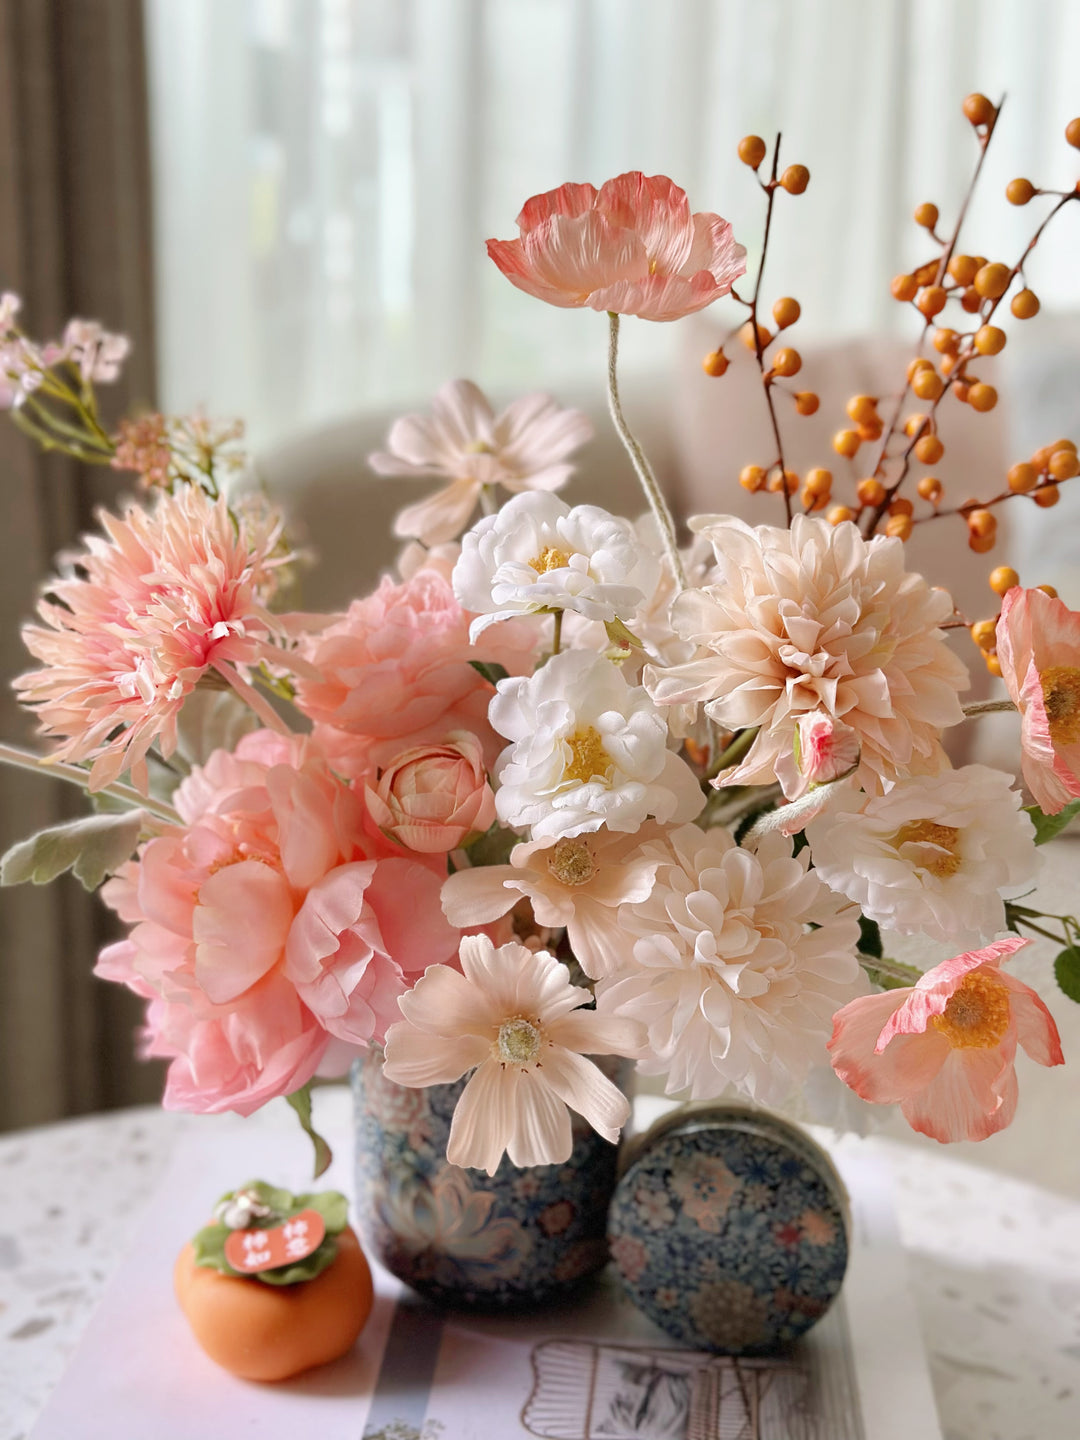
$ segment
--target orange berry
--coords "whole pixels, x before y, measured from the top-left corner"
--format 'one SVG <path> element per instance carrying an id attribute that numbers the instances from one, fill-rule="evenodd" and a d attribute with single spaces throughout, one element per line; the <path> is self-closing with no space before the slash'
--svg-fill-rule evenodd
<path id="1" fill-rule="evenodd" d="M 1057 440 L 1049 447 L 1052 454 L 1064 450 L 1068 450 L 1075 454 L 1077 451 L 1077 444 L 1073 440 L 1065 438 Z"/>
<path id="2" fill-rule="evenodd" d="M 910 439 L 918 433 L 926 428 L 929 423 L 929 417 L 921 412 L 914 412 L 904 422 L 904 432 Z"/>
<path id="3" fill-rule="evenodd" d="M 971 285 L 979 268 L 975 256 L 965 255 L 954 255 L 950 260 L 947 267 L 948 273 L 957 284 L 963 287 L 967 287 Z"/>
<path id="4" fill-rule="evenodd" d="M 936 505 L 942 499 L 944 487 L 940 479 L 934 476 L 921 476 L 917 484 L 917 491 L 920 497 Z"/>
<path id="5" fill-rule="evenodd" d="M 1049 458 L 1048 467 L 1049 476 L 1056 481 L 1061 481 L 1073 478 L 1080 472 L 1080 460 L 1074 451 L 1062 449 L 1053 452 Z"/>
<path id="6" fill-rule="evenodd" d="M 1031 463 L 1039 473 L 1044 474 L 1048 472 L 1049 459 L 1053 451 L 1053 447 L 1047 446 L 1039 449 L 1033 454 Z"/>
<path id="7" fill-rule="evenodd" d="M 1029 203 L 1037 192 L 1036 188 L 1029 179 L 1021 177 L 1011 180 L 1005 190 L 1007 200 L 1014 206 L 1023 206 Z"/>
<path id="8" fill-rule="evenodd" d="M 1011 300 L 1010 308 L 1013 315 L 1019 319 L 1029 319 L 1038 314 L 1040 307 L 1040 302 L 1034 291 L 1026 288 L 1017 293 Z"/>
<path id="9" fill-rule="evenodd" d="M 833 482 L 833 475 L 830 470 L 820 467 L 815 467 L 808 471 L 805 478 L 805 487 L 813 496 L 829 495 Z"/>
<path id="10" fill-rule="evenodd" d="M 913 380 L 916 374 L 923 370 L 933 370 L 933 362 L 926 358 L 917 356 L 910 361 L 907 368 L 907 378 L 909 383 Z"/>
<path id="11" fill-rule="evenodd" d="M 911 387 L 915 395 L 920 399 L 927 401 L 935 401 L 941 396 L 944 386 L 940 375 L 932 368 L 920 369 L 914 376 L 911 383 Z"/>
<path id="12" fill-rule="evenodd" d="M 969 532 L 969 548 L 979 554 L 989 553 L 994 548 L 996 541 L 996 533 L 992 532 L 986 535 L 980 535 L 974 532 Z"/>
<path id="13" fill-rule="evenodd" d="M 787 328 L 796 323 L 801 316 L 801 307 L 798 301 L 792 297 L 782 297 L 774 303 L 772 310 L 773 317 L 779 329 Z"/>
<path id="14" fill-rule="evenodd" d="M 1037 505 L 1043 508 L 1048 508 L 1057 504 L 1060 498 L 1059 488 L 1055 483 L 1049 483 L 1041 486 L 1034 491 L 1032 497 Z"/>
<path id="15" fill-rule="evenodd" d="M 970 628 L 970 634 L 975 644 L 984 651 L 988 651 L 994 648 L 996 640 L 996 621 L 991 619 L 984 619 L 974 623 Z"/>
<path id="16" fill-rule="evenodd" d="M 1033 489 L 1037 483 L 1037 473 L 1034 467 L 1026 462 L 1019 462 L 1011 467 L 1008 473 L 1007 480 L 1009 488 L 1013 493 L 1025 493 Z"/>
<path id="17" fill-rule="evenodd" d="M 995 108 L 990 100 L 983 94 L 975 92 L 966 97 L 963 102 L 963 113 L 970 123 L 976 127 L 987 126 L 993 122 L 996 114 Z"/>
<path id="18" fill-rule="evenodd" d="M 747 135 L 740 140 L 738 146 L 738 154 L 740 161 L 756 171 L 765 158 L 767 151 L 765 141 L 757 135 Z"/>
<path id="19" fill-rule="evenodd" d="M 885 530 L 886 536 L 907 540 L 911 535 L 913 528 L 912 516 L 905 514 L 891 515 L 886 522 Z"/>
<path id="20" fill-rule="evenodd" d="M 795 348 L 785 347 L 777 351 L 773 357 L 772 366 L 774 374 L 786 378 L 794 376 L 801 369 L 802 363 L 801 355 Z"/>
<path id="21" fill-rule="evenodd" d="M 929 319 L 938 314 L 944 309 L 947 299 L 947 293 L 941 285 L 929 285 L 920 292 L 916 301 L 917 307 L 924 316 Z"/>
<path id="22" fill-rule="evenodd" d="M 872 477 L 868 477 L 859 481 L 856 492 L 860 505 L 877 507 L 886 499 L 886 488 L 879 479 Z"/>
<path id="23" fill-rule="evenodd" d="M 1035 587 L 1043 593 L 1054 599 L 1059 598 L 1057 589 L 1053 586 L 1048 584 L 1042 584 Z"/>
<path id="24" fill-rule="evenodd" d="M 980 382 L 975 382 L 971 387 L 968 393 L 968 401 L 977 412 L 988 412 L 996 406 L 998 398 L 998 392 L 993 386 Z"/>
<path id="25" fill-rule="evenodd" d="M 916 268 L 914 272 L 914 277 L 919 286 L 924 286 L 936 284 L 940 266 L 940 262 L 935 260 L 926 263 Z"/>
<path id="26" fill-rule="evenodd" d="M 755 465 L 747 465 L 741 471 L 739 477 L 739 484 L 746 490 L 752 492 L 760 491 L 766 482 L 766 472 L 762 467 Z"/>
<path id="27" fill-rule="evenodd" d="M 986 654 L 984 658 L 987 670 L 993 676 L 1000 679 L 1002 675 L 1002 670 L 1000 662 L 995 654 Z"/>
<path id="28" fill-rule="evenodd" d="M 1020 585 L 1019 576 L 1014 568 L 1007 566 L 999 566 L 990 572 L 989 581 L 990 588 L 997 594 L 1003 597 L 1010 589 Z"/>
<path id="29" fill-rule="evenodd" d="M 836 505 L 829 509 L 826 517 L 830 524 L 834 525 L 838 525 L 846 521 L 852 521 L 855 517 L 855 513 L 851 508 L 841 505 Z"/>
<path id="30" fill-rule="evenodd" d="M 994 261 L 982 266 L 976 274 L 973 284 L 976 291 L 984 299 L 997 299 L 1005 292 L 1012 278 L 1012 273 L 1006 265 Z"/>
<path id="31" fill-rule="evenodd" d="M 888 508 L 889 516 L 905 515 L 909 516 L 913 514 L 914 508 L 912 502 L 908 499 L 903 497 L 898 497 L 891 502 Z"/>
<path id="32" fill-rule="evenodd" d="M 969 511 L 966 517 L 969 528 L 973 534 L 980 536 L 995 535 L 997 527 L 997 520 L 993 512 L 983 507 Z"/>
<path id="33" fill-rule="evenodd" d="M 860 424 L 856 426 L 856 432 L 862 442 L 872 442 L 880 439 L 884 429 L 883 422 L 879 418 L 868 424 Z"/>
<path id="34" fill-rule="evenodd" d="M 860 437 L 855 430 L 845 429 L 835 433 L 832 440 L 833 449 L 839 454 L 851 459 L 857 452 L 861 443 Z"/>
<path id="35" fill-rule="evenodd" d="M 748 321 L 740 328 L 739 337 L 746 348 L 753 353 L 756 353 L 754 334 L 754 326 Z M 770 344 L 773 337 L 770 331 L 758 322 L 757 329 L 757 338 L 762 351 Z"/>
<path id="36" fill-rule="evenodd" d="M 991 356 L 999 353 L 1005 346 L 1007 337 L 1004 331 L 997 326 L 989 325 L 982 325 L 976 333 L 974 339 L 975 348 L 980 355 Z"/>
<path id="37" fill-rule="evenodd" d="M 916 207 L 913 217 L 917 225 L 932 231 L 938 222 L 939 214 L 938 206 L 930 202 L 923 202 Z"/>
<path id="38" fill-rule="evenodd" d="M 796 195 L 802 194 L 807 188 L 810 177 L 809 169 L 800 164 L 787 166 L 780 178 L 780 184 L 789 194 Z"/>
<path id="39" fill-rule="evenodd" d="M 829 494 L 814 495 L 805 484 L 800 494 L 800 500 L 806 510 L 814 511 L 823 509 L 829 504 Z"/>
<path id="40" fill-rule="evenodd" d="M 939 437 L 934 434 L 924 434 L 916 441 L 913 451 L 914 456 L 921 464 L 936 465 L 941 459 L 944 454 L 945 447 Z"/>
<path id="41" fill-rule="evenodd" d="M 913 274 L 899 274 L 892 279 L 890 287 L 892 295 L 897 301 L 908 302 L 913 300 L 918 290 L 918 284 Z"/>
<path id="42" fill-rule="evenodd" d="M 877 401 L 874 397 L 859 394 L 850 398 L 846 406 L 846 412 L 853 422 L 860 424 L 870 424 L 878 419 L 877 406 Z"/>
<path id="43" fill-rule="evenodd" d="M 1069 122 L 1065 130 L 1065 137 L 1068 144 L 1075 148 L 1080 149 L 1080 117 L 1076 117 Z"/>
<path id="44" fill-rule="evenodd" d="M 702 361 L 702 368 L 707 375 L 714 377 L 722 376 L 729 366 L 729 362 L 722 350 L 717 350 L 707 354 Z"/>
<path id="45" fill-rule="evenodd" d="M 934 334 L 932 341 L 934 347 L 939 353 L 954 356 L 959 349 L 960 337 L 954 329 L 948 328 L 939 328 Z"/>
<path id="46" fill-rule="evenodd" d="M 968 313 L 976 313 L 980 310 L 982 301 L 978 292 L 973 286 L 965 289 L 961 297 L 961 307 Z"/>
<path id="47" fill-rule="evenodd" d="M 797 413 L 802 416 L 809 416 L 815 414 L 819 407 L 821 401 L 815 392 L 797 392 L 795 397 Z"/>
<path id="48" fill-rule="evenodd" d="M 777 469 L 770 474 L 767 484 L 767 489 L 773 493 L 779 493 L 786 487 L 788 494 L 793 494 L 799 489 L 799 477 L 796 472 L 788 470 L 782 472 Z"/>
<path id="49" fill-rule="evenodd" d="M 961 403 L 967 403 L 973 382 L 967 380 L 961 377 L 954 382 L 952 389 L 953 396 Z"/>

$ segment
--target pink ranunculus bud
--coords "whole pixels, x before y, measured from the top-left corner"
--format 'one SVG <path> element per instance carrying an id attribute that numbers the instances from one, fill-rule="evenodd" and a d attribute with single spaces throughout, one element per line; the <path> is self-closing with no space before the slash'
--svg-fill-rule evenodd
<path id="1" fill-rule="evenodd" d="M 812 784 L 823 784 L 838 780 L 855 769 L 859 762 L 860 748 L 857 734 L 852 728 L 822 711 L 805 712 L 799 719 L 795 739 L 797 763 L 800 771 Z"/>
<path id="2" fill-rule="evenodd" d="M 381 772 L 375 785 L 365 784 L 365 797 L 371 817 L 386 834 L 408 849 L 429 854 L 446 853 L 460 846 L 469 835 L 485 832 L 495 820 L 495 802 L 484 768 L 482 748 L 475 736 L 464 732 L 451 732 L 444 744 L 415 747 L 400 754 Z"/>

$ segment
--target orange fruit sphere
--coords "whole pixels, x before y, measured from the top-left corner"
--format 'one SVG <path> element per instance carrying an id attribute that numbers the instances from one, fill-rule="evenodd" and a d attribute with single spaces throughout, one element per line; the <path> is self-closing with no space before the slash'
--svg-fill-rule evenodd
<path id="1" fill-rule="evenodd" d="M 802 363 L 801 355 L 795 348 L 785 347 L 777 351 L 773 358 L 772 367 L 775 374 L 785 378 L 793 376 L 801 369 Z"/>
<path id="2" fill-rule="evenodd" d="M 965 254 L 952 256 L 947 267 L 948 273 L 955 282 L 963 288 L 971 285 L 979 268 L 976 258 Z"/>
<path id="3" fill-rule="evenodd" d="M 1068 450 L 1075 454 L 1077 451 L 1077 444 L 1073 440 L 1065 438 L 1055 441 L 1050 447 L 1051 454 L 1063 450 Z"/>
<path id="4" fill-rule="evenodd" d="M 967 403 L 972 383 L 961 377 L 954 382 L 952 392 L 955 399 L 961 403 Z"/>
<path id="5" fill-rule="evenodd" d="M 984 619 L 974 623 L 969 630 L 974 643 L 981 649 L 990 650 L 994 648 L 996 640 L 996 621 L 991 619 Z"/>
<path id="6" fill-rule="evenodd" d="M 1065 130 L 1065 136 L 1067 143 L 1075 148 L 1080 149 L 1080 117 L 1076 117 L 1069 122 Z"/>
<path id="7" fill-rule="evenodd" d="M 749 351 L 756 353 L 754 330 L 752 323 L 748 321 L 739 329 L 739 337 Z M 757 328 L 757 340 L 762 350 L 766 348 L 773 338 L 771 333 L 765 326 L 758 323 Z"/>
<path id="8" fill-rule="evenodd" d="M 997 299 L 1005 292 L 1012 278 L 1012 273 L 1007 265 L 997 262 L 983 265 L 976 274 L 973 284 L 976 291 L 984 299 Z"/>
<path id="9" fill-rule="evenodd" d="M 817 412 L 820 402 L 818 395 L 813 392 L 797 392 L 795 397 L 797 413 L 802 416 L 810 416 Z"/>
<path id="10" fill-rule="evenodd" d="M 1002 674 L 1002 670 L 1000 662 L 995 654 L 986 654 L 984 658 L 987 670 L 994 677 L 1001 678 Z"/>
<path id="11" fill-rule="evenodd" d="M 739 484 L 748 491 L 753 492 L 761 490 L 766 480 L 766 471 L 758 465 L 747 465 L 741 471 L 739 477 Z"/>
<path id="12" fill-rule="evenodd" d="M 928 416 L 920 412 L 916 412 L 908 416 L 904 423 L 904 433 L 910 438 L 914 437 L 916 434 L 925 429 L 930 422 Z"/>
<path id="13" fill-rule="evenodd" d="M 996 517 L 989 509 L 979 508 L 969 512 L 966 517 L 969 528 L 975 535 L 984 536 L 996 534 L 997 524 Z"/>
<path id="14" fill-rule="evenodd" d="M 980 382 L 975 382 L 971 387 L 968 393 L 968 401 L 977 412 L 988 412 L 996 406 L 998 398 L 998 392 L 993 386 Z"/>
<path id="15" fill-rule="evenodd" d="M 702 361 L 702 367 L 706 374 L 713 377 L 723 376 L 729 366 L 729 362 L 722 350 L 716 350 L 707 354 Z"/>
<path id="16" fill-rule="evenodd" d="M 1023 206 L 1029 203 L 1037 192 L 1031 181 L 1023 177 L 1019 177 L 1009 182 L 1005 192 L 1007 200 L 1014 206 Z"/>
<path id="17" fill-rule="evenodd" d="M 915 457 L 921 464 L 936 465 L 941 459 L 944 454 L 945 447 L 939 437 L 934 434 L 921 435 L 916 442 L 913 451 Z"/>
<path id="18" fill-rule="evenodd" d="M 1039 313 L 1040 302 L 1034 291 L 1025 288 L 1017 293 L 1011 300 L 1010 308 L 1013 315 L 1019 319 L 1025 319 L 1032 318 Z"/>
<path id="19" fill-rule="evenodd" d="M 1060 493 L 1057 484 L 1052 483 L 1041 486 L 1034 491 L 1032 497 L 1041 508 L 1048 508 L 1057 504 L 1060 498 Z"/>
<path id="20" fill-rule="evenodd" d="M 1014 493 L 1026 493 L 1035 487 L 1038 477 L 1035 468 L 1027 462 L 1019 462 L 1011 467 L 1008 473 L 1007 482 L 1010 490 Z"/>
<path id="21" fill-rule="evenodd" d="M 773 317 L 779 329 L 787 328 L 797 322 L 801 314 L 801 307 L 798 301 L 792 297 L 782 297 L 773 304 L 772 311 Z"/>
<path id="22" fill-rule="evenodd" d="M 940 354 L 955 355 L 959 348 L 960 338 L 957 332 L 953 329 L 945 327 L 936 330 L 932 339 L 933 346 Z"/>
<path id="23" fill-rule="evenodd" d="M 916 374 L 923 370 L 933 370 L 933 362 L 924 357 L 914 357 L 909 363 L 907 369 L 907 378 L 910 383 L 914 378 Z"/>
<path id="24" fill-rule="evenodd" d="M 878 418 L 868 424 L 860 424 L 855 427 L 860 440 L 864 442 L 871 442 L 880 439 L 884 428 L 883 422 Z"/>
<path id="25" fill-rule="evenodd" d="M 1056 481 L 1061 481 L 1073 478 L 1080 472 L 1080 460 L 1074 451 L 1063 449 L 1052 452 L 1047 466 L 1049 476 Z"/>
<path id="26" fill-rule="evenodd" d="M 1000 596 L 1004 596 L 1010 589 L 1019 585 L 1019 576 L 1016 570 L 1008 566 L 999 566 L 990 573 L 989 580 L 990 588 Z"/>
<path id="27" fill-rule="evenodd" d="M 918 398 L 927 401 L 936 401 L 942 393 L 944 387 L 942 379 L 933 368 L 920 369 L 914 376 L 911 383 L 911 388 Z"/>
<path id="28" fill-rule="evenodd" d="M 192 1244 L 186 1244 L 174 1266 L 174 1287 L 180 1305 L 200 1347 L 221 1367 L 245 1380 L 282 1381 L 345 1354 L 352 1347 L 369 1317 L 374 1299 L 371 1273 L 354 1231 L 347 1227 L 336 1237 L 337 1253 L 332 1263 L 314 1279 L 288 1286 L 269 1285 L 249 1276 L 228 1276 L 214 1269 L 196 1265 Z"/>
<path id="29" fill-rule="evenodd" d="M 829 509 L 826 516 L 827 520 L 833 525 L 838 525 L 844 522 L 854 520 L 855 516 L 855 512 L 849 507 L 841 505 L 836 505 Z"/>
<path id="30" fill-rule="evenodd" d="M 991 356 L 999 353 L 1005 346 L 1007 337 L 1004 331 L 997 326 L 989 325 L 982 325 L 976 333 L 974 339 L 974 345 L 979 354 L 986 356 Z"/>
<path id="31" fill-rule="evenodd" d="M 801 164 L 787 166 L 780 179 L 780 184 L 789 194 L 796 195 L 802 194 L 807 188 L 810 177 L 809 170 Z"/>
<path id="32" fill-rule="evenodd" d="M 959 363 L 958 357 L 951 354 L 943 354 L 939 363 L 940 371 L 943 376 L 950 376 Z"/>
<path id="33" fill-rule="evenodd" d="M 976 313 L 980 310 L 982 302 L 981 298 L 977 290 L 972 286 L 964 290 L 961 299 L 961 307 L 968 313 Z"/>
<path id="34" fill-rule="evenodd" d="M 921 476 L 917 484 L 917 491 L 921 498 L 935 504 L 939 503 L 942 497 L 944 488 L 940 479 L 934 476 Z"/>
<path id="35" fill-rule="evenodd" d="M 913 529 L 912 516 L 905 514 L 890 515 L 885 526 L 885 532 L 887 536 L 904 540 L 909 539 Z"/>
<path id="36" fill-rule="evenodd" d="M 912 515 L 915 508 L 909 499 L 902 497 L 898 497 L 891 502 L 888 509 L 888 513 L 892 516 L 901 515 Z"/>
<path id="37" fill-rule="evenodd" d="M 852 421 L 858 424 L 869 424 L 878 419 L 877 408 L 877 400 L 873 397 L 861 394 L 852 397 L 847 401 L 846 410 Z"/>
<path id="38" fill-rule="evenodd" d="M 885 500 L 887 492 L 881 481 L 873 477 L 868 477 L 859 481 L 856 492 L 860 505 L 877 507 Z"/>
<path id="39" fill-rule="evenodd" d="M 925 317 L 931 318 L 939 313 L 944 309 L 947 299 L 947 294 L 943 287 L 938 285 L 931 285 L 924 288 L 919 294 L 916 301 L 917 307 Z"/>
<path id="40" fill-rule="evenodd" d="M 937 223 L 939 216 L 938 206 L 930 202 L 923 202 L 916 207 L 913 217 L 918 225 L 932 231 Z"/>
<path id="41" fill-rule="evenodd" d="M 976 127 L 989 125 L 994 119 L 996 112 L 992 102 L 983 94 L 975 92 L 966 97 L 963 102 L 963 113 L 970 123 Z"/>
<path id="42" fill-rule="evenodd" d="M 908 274 L 899 274 L 893 278 L 890 288 L 893 296 L 897 301 L 906 302 L 913 300 L 918 290 L 918 284 L 914 275 Z"/>
<path id="43" fill-rule="evenodd" d="M 1059 598 L 1057 589 L 1053 586 L 1048 584 L 1042 584 L 1035 587 L 1040 591 L 1053 599 Z"/>
<path id="44" fill-rule="evenodd" d="M 861 443 L 861 439 L 855 430 L 845 429 L 835 433 L 832 440 L 833 449 L 839 454 L 851 459 L 857 452 Z"/>
<path id="45" fill-rule="evenodd" d="M 808 471 L 805 478 L 805 488 L 814 496 L 826 495 L 830 492 L 833 481 L 833 475 L 831 471 L 822 467 L 815 467 Z"/>
<path id="46" fill-rule="evenodd" d="M 767 149 L 764 139 L 759 136 L 751 134 L 743 137 L 738 144 L 738 156 L 742 162 L 754 170 L 758 169 L 765 158 Z"/>
<path id="47" fill-rule="evenodd" d="M 996 534 L 992 532 L 986 535 L 980 535 L 974 532 L 969 532 L 968 547 L 976 553 L 983 554 L 988 553 L 994 548 L 996 541 Z"/>

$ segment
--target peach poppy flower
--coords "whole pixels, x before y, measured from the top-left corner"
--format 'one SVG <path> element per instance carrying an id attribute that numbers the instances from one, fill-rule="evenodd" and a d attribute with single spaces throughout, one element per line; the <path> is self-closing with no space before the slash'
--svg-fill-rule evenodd
<path id="1" fill-rule="evenodd" d="M 1005 686 L 1021 714 L 1022 774 L 1027 785 L 1043 812 L 1057 815 L 1071 799 L 1080 796 L 1080 613 L 1070 611 L 1061 601 L 1038 590 L 1015 587 L 1006 594 L 997 628 L 997 653 Z"/>
<path id="2" fill-rule="evenodd" d="M 1036 1062 L 1049 1067 L 1064 1062 L 1058 1031 L 1051 1014 L 1034 990 L 1000 968 L 1002 960 L 1030 942 L 1011 936 L 946 961 L 924 974 L 915 985 L 858 998 L 836 1012 L 830 1049 L 834 1071 L 861 1099 L 880 1104 L 897 1104 L 911 1127 L 943 1143 L 961 1140 L 982 1140 L 1012 1123 L 1018 1095 L 1014 1061 L 1018 1042 Z"/>
<path id="3" fill-rule="evenodd" d="M 487 241 L 488 254 L 511 283 L 529 294 L 560 307 L 583 307 L 659 321 L 674 320 L 703 308 L 727 293 L 745 270 L 745 249 L 734 240 L 729 222 L 707 211 L 691 214 L 686 193 L 666 177 L 629 172 L 606 182 L 598 192 L 591 184 L 568 184 L 529 199 L 517 219 L 520 239 Z"/>

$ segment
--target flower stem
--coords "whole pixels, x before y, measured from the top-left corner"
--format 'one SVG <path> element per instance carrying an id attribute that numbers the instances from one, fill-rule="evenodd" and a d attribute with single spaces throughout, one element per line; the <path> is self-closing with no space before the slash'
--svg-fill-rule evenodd
<path id="1" fill-rule="evenodd" d="M 284 736 L 291 737 L 294 733 L 265 697 L 260 694 L 255 688 L 243 679 L 233 665 L 224 661 L 217 661 L 214 667 L 267 727 Z"/>
<path id="2" fill-rule="evenodd" d="M 620 317 L 617 312 L 609 312 L 609 342 L 607 376 L 609 409 L 616 430 L 626 450 L 658 524 L 666 555 L 679 591 L 686 588 L 686 579 L 677 547 L 673 518 L 643 449 L 626 422 L 620 403 L 617 380 L 617 364 Z"/>
<path id="3" fill-rule="evenodd" d="M 43 775 L 50 776 L 78 786 L 84 790 L 89 789 L 89 771 L 79 766 L 51 760 L 48 756 L 41 756 L 13 745 L 0 742 L 0 763 Z M 94 793 L 115 799 L 134 808 L 140 808 L 171 824 L 181 824 L 181 817 L 172 806 L 142 794 L 133 787 L 119 782 L 115 782 Z"/>
<path id="4" fill-rule="evenodd" d="M 1015 711 L 1017 707 L 1011 700 L 994 700 L 996 701 L 975 702 L 962 706 L 964 718 L 971 718 L 985 714 L 1011 711 Z"/>
<path id="5" fill-rule="evenodd" d="M 554 622 L 552 656 L 559 655 L 561 647 L 561 638 L 563 618 L 564 613 L 562 609 L 555 609 L 553 617 Z"/>

